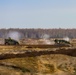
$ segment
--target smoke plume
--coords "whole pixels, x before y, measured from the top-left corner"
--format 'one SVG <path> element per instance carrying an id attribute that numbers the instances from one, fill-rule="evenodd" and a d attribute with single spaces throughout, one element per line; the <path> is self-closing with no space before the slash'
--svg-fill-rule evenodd
<path id="1" fill-rule="evenodd" d="M 10 31 L 7 36 L 8 39 L 9 37 L 18 41 L 19 41 L 19 40 L 21 36 L 21 34 L 19 32 L 15 31 Z"/>
<path id="2" fill-rule="evenodd" d="M 63 40 L 68 41 L 70 41 L 69 37 L 64 37 Z"/>
<path id="3" fill-rule="evenodd" d="M 50 44 L 48 45 L 54 44 L 54 42 L 50 40 L 50 35 L 46 34 L 44 34 L 44 36 L 43 34 L 41 38 L 43 39 L 44 44 Z"/>

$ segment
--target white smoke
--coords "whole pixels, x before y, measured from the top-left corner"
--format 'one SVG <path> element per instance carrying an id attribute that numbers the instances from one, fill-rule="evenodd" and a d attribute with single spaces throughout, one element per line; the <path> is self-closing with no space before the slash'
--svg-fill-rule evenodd
<path id="1" fill-rule="evenodd" d="M 8 39 L 9 37 L 18 41 L 19 41 L 19 40 L 21 36 L 19 32 L 15 31 L 10 31 L 7 36 Z"/>
<path id="2" fill-rule="evenodd" d="M 49 39 L 51 37 L 47 34 L 45 34 L 40 37 L 44 39 Z"/>
<path id="3" fill-rule="evenodd" d="M 70 41 L 70 38 L 68 37 L 64 37 L 63 40 L 68 41 Z"/>
<path id="4" fill-rule="evenodd" d="M 50 42 L 50 39 L 43 39 L 44 44 L 49 44 L 50 45 L 54 44 L 54 41 L 51 40 Z"/>
<path id="5" fill-rule="evenodd" d="M 52 41 L 50 41 L 49 37 L 50 39 L 50 35 L 46 34 L 42 35 L 41 37 L 43 40 L 44 44 L 50 44 L 50 45 L 55 43 Z"/>

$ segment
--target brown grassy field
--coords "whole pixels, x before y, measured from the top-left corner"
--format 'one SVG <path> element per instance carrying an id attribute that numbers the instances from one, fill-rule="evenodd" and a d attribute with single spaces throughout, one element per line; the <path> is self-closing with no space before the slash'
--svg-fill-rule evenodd
<path id="1" fill-rule="evenodd" d="M 47 55 L 45 54 L 44 56 L 44 54 L 39 56 L 29 57 L 27 56 L 19 58 L 15 57 L 16 58 L 11 58 L 0 60 L 0 75 L 76 75 L 76 57 L 68 56 L 69 55 L 57 54 L 52 54 L 48 53 Z M 30 50 L 35 51 L 33 50 L 41 51 L 46 50 L 47 52 L 47 49 L 52 50 L 56 48 L 60 49 L 62 48 L 66 48 L 69 46 L 64 46 L 60 45 L 62 46 L 52 45 L 27 45 L 23 46 L 25 45 L 13 46 L 6 46 L 2 45 L 1 47 L 0 45 L 0 54 L 2 53 L 4 57 L 4 53 L 9 53 L 7 52 L 11 53 L 19 51 L 20 52 Z"/>
<path id="2" fill-rule="evenodd" d="M 3 75 L 7 74 L 8 75 L 76 75 L 76 58 L 75 57 L 71 57 L 66 55 L 58 55 L 54 54 L 56 55 L 52 54 L 54 55 L 45 55 L 34 57 L 30 57 L 18 58 L 14 58 L 10 59 L 0 60 L 0 74 Z"/>

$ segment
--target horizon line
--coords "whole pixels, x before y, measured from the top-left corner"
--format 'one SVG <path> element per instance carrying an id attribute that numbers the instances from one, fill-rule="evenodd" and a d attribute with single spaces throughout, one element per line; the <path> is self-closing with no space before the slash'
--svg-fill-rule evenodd
<path id="1" fill-rule="evenodd" d="M 76 29 L 76 28 L 15 28 L 11 27 L 13 28 L 10 27 L 8 28 L 0 28 L 1 29 Z"/>

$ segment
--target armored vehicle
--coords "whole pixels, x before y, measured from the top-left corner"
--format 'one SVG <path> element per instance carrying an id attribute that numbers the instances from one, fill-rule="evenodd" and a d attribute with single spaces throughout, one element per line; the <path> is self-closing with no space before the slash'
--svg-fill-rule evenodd
<path id="1" fill-rule="evenodd" d="M 19 42 L 13 39 L 10 38 L 10 37 L 7 39 L 5 39 L 5 45 L 19 45 Z"/>
<path id="2" fill-rule="evenodd" d="M 56 39 L 54 40 L 56 44 L 70 44 L 70 42 L 65 40 L 60 40 Z"/>

